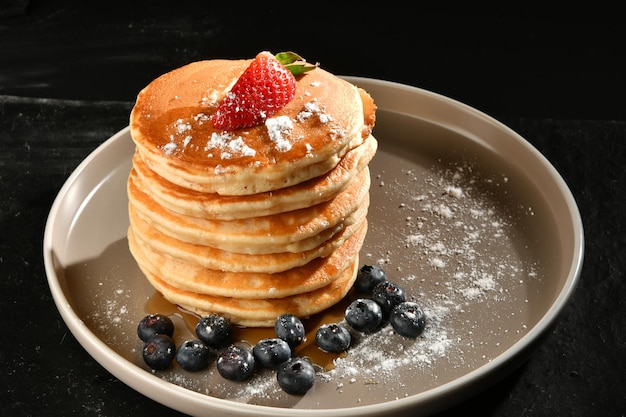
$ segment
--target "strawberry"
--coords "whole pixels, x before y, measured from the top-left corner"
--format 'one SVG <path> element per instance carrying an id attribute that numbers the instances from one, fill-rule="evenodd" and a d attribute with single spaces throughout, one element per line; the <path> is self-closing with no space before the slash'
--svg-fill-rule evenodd
<path id="1" fill-rule="evenodd" d="M 296 95 L 296 81 L 294 73 L 299 74 L 314 68 L 311 64 L 307 64 L 301 57 L 291 52 L 281 53 L 275 56 L 268 52 L 260 52 L 243 73 L 221 103 L 212 118 L 213 126 L 217 129 L 228 131 L 259 125 L 287 104 Z"/>

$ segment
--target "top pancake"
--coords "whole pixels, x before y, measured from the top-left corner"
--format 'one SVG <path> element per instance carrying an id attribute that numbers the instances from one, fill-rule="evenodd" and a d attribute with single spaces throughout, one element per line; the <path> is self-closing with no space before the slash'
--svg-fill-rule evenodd
<path id="1" fill-rule="evenodd" d="M 156 79 L 140 92 L 130 117 L 131 134 L 143 162 L 152 170 L 170 182 L 192 190 L 223 195 L 249 195 L 289 187 L 322 175 L 334 168 L 348 151 L 360 145 L 369 137 L 375 121 L 375 107 L 372 99 L 366 92 L 320 68 L 315 69 L 297 77 L 296 96 L 285 106 L 262 125 L 228 132 L 215 130 L 210 119 L 220 102 L 252 60 L 208 60 L 195 62 L 169 72 Z"/>
<path id="2" fill-rule="evenodd" d="M 249 195 L 226 196 L 213 193 L 203 193 L 176 185 L 162 178 L 146 166 L 137 152 L 133 157 L 133 169 L 131 179 L 138 182 L 140 188 L 160 205 L 172 211 L 191 216 L 222 220 L 230 220 L 270 215 L 310 207 L 329 200 L 343 191 L 368 164 L 377 151 L 377 140 L 371 134 L 363 144 L 349 151 L 331 171 L 323 175 L 290 187 Z"/>

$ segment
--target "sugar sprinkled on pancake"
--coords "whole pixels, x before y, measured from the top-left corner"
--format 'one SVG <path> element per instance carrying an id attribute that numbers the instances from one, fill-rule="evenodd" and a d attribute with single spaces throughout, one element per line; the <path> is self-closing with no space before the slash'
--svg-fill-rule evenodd
<path id="1" fill-rule="evenodd" d="M 150 168 L 169 181 L 194 190 L 229 195 L 247 195 L 291 186 L 329 172 L 349 150 L 359 145 L 369 136 L 372 126 L 365 123 L 372 116 L 363 112 L 371 106 L 363 104 L 364 94 L 355 86 L 319 68 L 298 77 L 296 95 L 292 101 L 261 125 L 231 132 L 217 131 L 210 122 L 210 116 L 227 92 L 251 61 L 208 60 L 195 62 L 174 70 L 156 79 L 140 92 L 131 114 L 130 125 L 131 133 L 141 157 Z"/>

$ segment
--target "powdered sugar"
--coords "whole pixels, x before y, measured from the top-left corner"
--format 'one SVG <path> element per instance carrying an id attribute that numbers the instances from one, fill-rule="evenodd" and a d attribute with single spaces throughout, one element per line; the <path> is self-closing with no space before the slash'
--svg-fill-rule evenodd
<path id="1" fill-rule="evenodd" d="M 256 151 L 247 145 L 244 141 L 242 137 L 226 132 L 221 133 L 213 132 L 211 135 L 210 139 L 205 146 L 205 150 L 209 152 L 208 156 L 212 156 L 214 151 L 219 152 L 220 158 L 223 159 L 230 159 L 235 157 L 252 156 L 256 155 Z"/>
<path id="2" fill-rule="evenodd" d="M 172 123 L 168 142 L 161 146 L 161 150 L 168 156 L 173 156 L 183 152 L 191 146 L 194 151 L 204 150 L 209 158 L 219 158 L 225 160 L 242 157 L 251 157 L 256 155 L 256 150 L 249 145 L 242 136 L 229 132 L 212 132 L 209 137 L 198 137 L 200 130 L 196 131 L 195 127 L 210 122 L 210 116 L 204 113 L 198 113 L 186 119 L 179 118 Z M 301 123 L 315 116 L 319 122 L 326 124 L 332 122 L 333 118 L 322 110 L 316 99 L 313 99 L 309 102 L 305 103 L 303 109 L 294 120 L 285 115 L 268 118 L 264 122 L 268 135 L 276 150 L 283 153 L 291 150 L 294 142 L 301 138 L 292 137 L 295 123 Z M 341 128 L 333 126 L 330 133 L 333 138 L 344 137 L 345 131 Z M 310 144 L 305 144 L 307 153 L 313 152 Z"/>
<path id="3" fill-rule="evenodd" d="M 527 278 L 536 279 L 535 267 L 524 264 L 521 258 L 511 256 L 517 220 L 489 190 L 508 181 L 508 177 L 495 178 L 482 176 L 470 164 L 460 163 L 445 169 L 434 169 L 426 176 L 408 169 L 403 171 L 405 178 L 392 178 L 383 172 L 376 177 L 380 186 L 372 191 L 387 195 L 399 195 L 401 199 L 395 212 L 406 213 L 404 217 L 397 215 L 382 225 L 372 224 L 372 228 L 385 227 L 386 231 L 380 233 L 395 234 L 399 246 L 385 246 L 380 253 L 367 253 L 366 263 L 378 263 L 386 270 L 389 277 L 407 287 L 424 289 L 411 292 L 409 297 L 421 305 L 427 317 L 427 325 L 422 335 L 414 340 L 401 337 L 388 325 L 378 332 L 363 337 L 356 341 L 346 356 L 335 361 L 335 369 L 324 374 L 324 381 L 337 384 L 337 390 L 343 390 L 347 384 L 366 384 L 372 380 L 382 383 L 394 383 L 399 371 L 430 373 L 436 368 L 452 368 L 472 366 L 469 351 L 485 344 L 504 347 L 507 334 L 523 332 L 527 329 L 523 318 L 511 329 L 502 330 L 503 334 L 486 333 L 481 323 L 459 321 L 466 309 L 489 311 L 495 305 L 508 305 L 512 302 L 517 286 Z M 489 361 L 494 353 L 493 349 L 490 354 L 479 355 L 480 360 Z M 434 365 L 442 360 L 446 364 Z"/>
<path id="4" fill-rule="evenodd" d="M 321 123 L 330 123 L 333 119 L 331 115 L 324 112 L 316 99 L 313 100 L 304 104 L 304 109 L 298 114 L 297 119 L 298 121 L 302 122 L 316 115 Z"/>
<path id="5" fill-rule="evenodd" d="M 286 152 L 290 150 L 292 146 L 287 138 L 294 127 L 293 123 L 288 116 L 277 116 L 279 117 L 270 118 L 265 121 L 265 125 L 268 131 L 270 139 L 275 145 L 276 149 L 281 152 Z"/>
<path id="6" fill-rule="evenodd" d="M 200 112 L 176 119 L 166 128 L 169 141 L 159 146 L 165 155 L 182 157 L 187 152 L 199 153 L 205 152 L 207 158 L 212 158 L 226 160 L 245 157 L 255 157 L 261 148 L 255 149 L 253 144 L 256 139 L 246 141 L 247 131 L 227 132 L 213 132 L 209 129 L 201 127 L 212 120 L 210 115 L 201 111 Z M 305 97 L 310 97 L 309 101 L 305 102 L 296 116 L 292 117 L 285 115 L 270 117 L 262 112 L 261 117 L 274 150 L 283 153 L 289 152 L 295 144 L 303 139 L 303 133 L 294 133 L 297 124 L 306 122 L 319 123 L 328 125 L 329 135 L 334 140 L 345 138 L 348 133 L 344 127 L 334 123 L 334 117 L 325 111 L 324 107 L 315 96 L 314 90 L 322 84 L 318 82 L 313 82 L 309 84 L 311 91 L 302 92 Z M 208 94 L 200 100 L 200 104 L 208 108 L 215 108 L 219 102 L 219 97 L 228 96 L 233 93 L 215 92 Z M 302 142 L 307 156 L 313 155 L 313 149 L 310 143 Z"/>

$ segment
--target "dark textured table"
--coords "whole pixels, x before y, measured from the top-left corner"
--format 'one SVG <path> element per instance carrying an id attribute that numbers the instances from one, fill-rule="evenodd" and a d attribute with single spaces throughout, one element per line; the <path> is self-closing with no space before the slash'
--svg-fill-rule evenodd
<path id="1" fill-rule="evenodd" d="M 81 161 L 102 142 L 127 125 L 133 98 L 142 86 L 161 73 L 195 59 L 250 56 L 263 49 L 295 49 L 336 73 L 400 81 L 451 96 L 490 114 L 521 134 L 550 160 L 569 185 L 579 206 L 585 229 L 585 261 L 579 287 L 555 327 L 523 367 L 475 397 L 444 412 L 440 416 L 472 415 L 495 416 L 624 416 L 626 412 L 626 315 L 624 310 L 626 261 L 626 200 L 624 196 L 626 148 L 625 66 L 619 57 L 625 35 L 617 19 L 589 15 L 559 20 L 499 14 L 425 13 L 409 16 L 401 9 L 369 10 L 319 5 L 309 19 L 287 20 L 288 11 L 275 8 L 237 11 L 240 6 L 220 7 L 204 2 L 176 2 L 176 7 L 141 1 L 104 9 L 92 9 L 88 2 L 54 1 L 44 3 L 13 1 L 0 14 L 0 306 L 3 335 L 0 350 L 0 415 L 171 416 L 176 413 L 127 387 L 91 358 L 67 329 L 55 307 L 44 275 L 41 240 L 48 211 L 62 184 Z"/>

